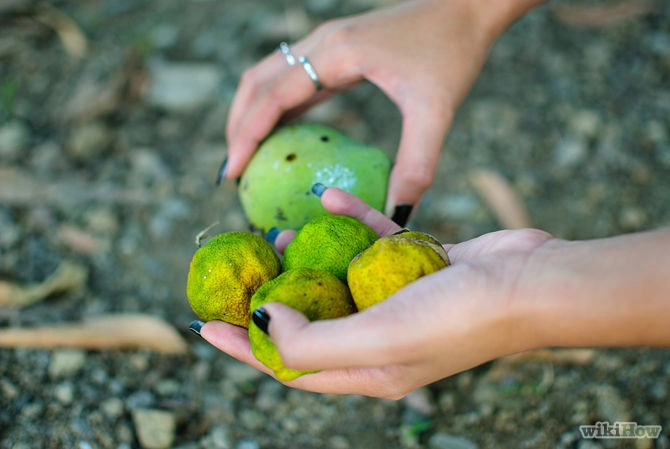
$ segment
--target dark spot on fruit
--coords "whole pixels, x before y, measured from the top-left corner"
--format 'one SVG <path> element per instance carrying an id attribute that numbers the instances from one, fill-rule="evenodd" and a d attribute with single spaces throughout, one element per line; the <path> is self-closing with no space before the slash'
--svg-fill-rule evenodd
<path id="1" fill-rule="evenodd" d="M 282 209 L 281 208 L 277 208 L 275 216 L 276 219 L 282 221 L 286 221 L 287 219 Z"/>
<path id="2" fill-rule="evenodd" d="M 329 136 L 325 135 L 322 135 L 320 139 L 323 142 L 328 142 L 330 140 Z"/>
<path id="3" fill-rule="evenodd" d="M 320 281 L 318 281 L 317 284 L 318 286 L 322 286 L 324 284 Z"/>
<path id="4" fill-rule="evenodd" d="M 286 159 L 286 161 L 290 162 L 296 159 L 297 157 L 298 156 L 294 153 L 291 153 L 287 155 L 285 159 Z"/>

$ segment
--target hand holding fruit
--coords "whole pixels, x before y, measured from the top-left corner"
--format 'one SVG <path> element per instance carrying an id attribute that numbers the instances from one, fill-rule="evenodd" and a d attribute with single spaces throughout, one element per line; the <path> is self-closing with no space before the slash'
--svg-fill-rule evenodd
<path id="1" fill-rule="evenodd" d="M 313 83 L 299 64 L 289 65 L 281 53 L 274 52 L 243 74 L 230 111 L 226 130 L 229 146 L 226 177 L 239 178 L 259 144 L 284 117 L 294 115 L 327 98 L 335 92 L 345 90 L 364 81 L 369 81 L 381 89 L 398 107 L 403 117 L 402 132 L 395 164 L 389 181 L 386 211 L 389 215 L 398 206 L 416 206 L 424 192 L 432 183 L 444 138 L 457 108 L 477 76 L 492 43 L 503 30 L 526 11 L 543 0 L 488 1 L 484 3 L 467 1 L 419 0 L 400 4 L 345 18 L 329 21 L 291 47 L 295 56 L 306 56 L 318 74 L 324 89 L 316 92 Z"/>
<path id="2" fill-rule="evenodd" d="M 465 243 L 446 247 L 452 266 L 425 276 L 403 288 L 374 307 L 341 318 L 311 321 L 303 314 L 282 303 L 270 302 L 262 305 L 268 331 L 285 367 L 295 370 L 320 370 L 287 382 L 291 386 L 308 390 L 331 393 L 355 393 L 381 397 L 398 398 L 418 387 L 500 356 L 530 348 L 534 340 L 524 338 L 530 329 L 519 325 L 519 305 L 510 300 L 527 260 L 534 251 L 551 241 L 550 236 L 538 231 L 524 230 L 493 233 Z M 336 188 L 328 188 L 321 196 L 322 204 L 330 213 L 353 216 L 382 236 L 390 235 L 403 229 L 356 197 Z M 202 325 L 201 336 L 228 354 L 269 374 L 274 373 L 253 355 L 247 330 L 224 322 L 212 321 Z M 286 248 L 287 231 L 277 237 L 277 247 Z"/>

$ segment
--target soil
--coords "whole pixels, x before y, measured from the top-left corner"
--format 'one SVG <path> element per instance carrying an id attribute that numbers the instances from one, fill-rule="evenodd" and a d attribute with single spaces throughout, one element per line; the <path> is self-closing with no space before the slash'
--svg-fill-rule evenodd
<path id="1" fill-rule="evenodd" d="M 186 329 L 193 316 L 184 295 L 186 274 L 198 232 L 218 220 L 217 231 L 249 229 L 232 181 L 216 187 L 217 168 L 226 154 L 225 119 L 241 72 L 285 41 L 293 42 L 327 19 L 360 12 L 382 4 L 376 0 L 181 1 L 121 0 L 66 1 L 6 0 L 0 4 L 0 279 L 22 285 L 43 282 L 64 261 L 77 262 L 89 271 L 85 284 L 24 308 L 0 308 L 0 330 L 72 322 L 104 314 L 141 313 L 160 318 L 175 327 L 188 344 L 187 355 L 165 355 L 149 349 L 0 349 L 0 449 L 53 448 L 129 448 L 144 447 L 265 449 L 332 448 L 669 448 L 670 351 L 666 349 L 600 349 L 555 357 L 539 357 L 494 371 L 500 364 L 490 363 L 427 386 L 398 401 L 294 391 L 217 351 Z M 475 169 L 501 175 L 529 212 L 530 224 L 566 239 L 590 239 L 656 228 L 670 223 L 670 3 L 627 1 L 618 20 L 606 21 L 606 13 L 584 24 L 584 8 L 595 2 L 575 1 L 542 6 L 517 22 L 496 43 L 478 81 L 459 110 L 446 141 L 435 181 L 409 225 L 448 242 L 458 242 L 501 228 L 498 217 L 471 180 Z M 309 112 L 302 120 L 330 124 L 363 141 L 395 153 L 402 119 L 392 103 L 372 85 L 362 85 Z M 578 426 L 607 421 L 663 426 L 659 439 L 582 439 Z"/>

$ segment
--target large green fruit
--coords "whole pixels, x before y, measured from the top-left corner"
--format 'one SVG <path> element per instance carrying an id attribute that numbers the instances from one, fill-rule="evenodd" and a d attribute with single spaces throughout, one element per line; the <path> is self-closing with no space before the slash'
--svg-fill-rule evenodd
<path id="1" fill-rule="evenodd" d="M 327 126 L 315 124 L 299 124 L 279 128 L 263 141 L 252 158 L 240 180 L 239 197 L 246 216 L 254 227 L 264 232 L 273 227 L 281 229 L 298 229 L 314 218 L 328 213 L 320 203 L 320 199 L 311 192 L 312 185 L 317 182 L 329 187 L 338 187 L 362 199 L 376 209 L 383 210 L 385 204 L 391 161 L 387 154 L 381 149 L 363 144 Z"/>

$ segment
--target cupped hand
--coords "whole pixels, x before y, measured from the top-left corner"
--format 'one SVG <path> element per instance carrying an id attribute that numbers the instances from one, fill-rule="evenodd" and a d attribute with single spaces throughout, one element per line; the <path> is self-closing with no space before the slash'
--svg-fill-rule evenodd
<path id="1" fill-rule="evenodd" d="M 501 356 L 532 348 L 536 344 L 526 332 L 524 305 L 516 299 L 523 296 L 520 281 L 534 252 L 553 238 L 540 230 L 497 231 L 457 245 L 445 245 L 452 265 L 410 284 L 382 302 L 366 310 L 341 319 L 310 322 L 300 313 L 282 304 L 270 302 L 263 307 L 270 317 L 269 334 L 276 346 L 285 365 L 295 369 L 319 369 L 318 373 L 306 375 L 286 384 L 292 387 L 326 393 L 349 393 L 388 398 L 399 398 L 419 387 Z M 329 188 L 322 194 L 322 204 L 332 213 L 354 216 L 367 224 L 382 236 L 396 232 L 401 229 L 390 220 L 358 199 L 336 188 Z M 252 354 L 246 329 L 213 320 L 202 327 L 200 335 L 212 344 L 233 357 L 272 375 Z M 286 231 L 277 238 L 277 247 L 284 247 L 292 235 Z"/>
<path id="2" fill-rule="evenodd" d="M 363 14 L 327 22 L 291 47 L 294 57 L 306 56 L 316 71 L 324 89 L 319 92 L 299 62 L 290 67 L 282 53 L 276 52 L 244 72 L 230 110 L 227 126 L 229 149 L 226 170 L 226 177 L 235 178 L 240 175 L 258 145 L 284 117 L 294 115 L 340 91 L 366 80 L 376 85 L 397 105 L 403 117 L 402 132 L 395 164 L 390 178 L 386 210 L 389 215 L 398 204 L 407 207 L 416 206 L 425 190 L 432 184 L 443 142 L 455 111 L 479 72 L 491 45 L 502 29 L 498 24 L 502 19 L 492 17 L 502 3 L 497 0 L 486 5 L 466 0 L 418 0 L 376 10 Z"/>

